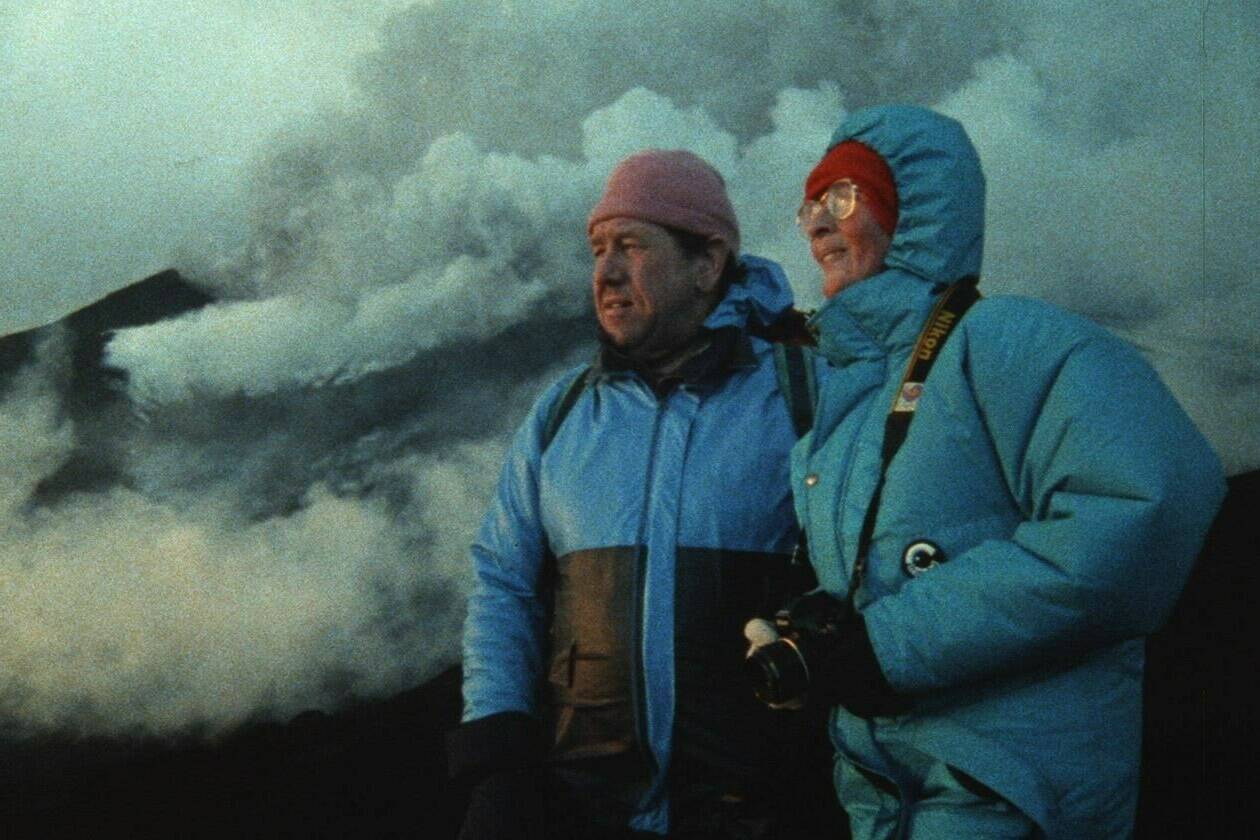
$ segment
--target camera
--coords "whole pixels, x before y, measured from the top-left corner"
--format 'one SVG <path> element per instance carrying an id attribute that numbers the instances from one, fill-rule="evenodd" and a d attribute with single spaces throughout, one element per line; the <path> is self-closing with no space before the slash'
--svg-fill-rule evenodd
<path id="1" fill-rule="evenodd" d="M 776 613 L 774 623 L 780 639 L 758 648 L 745 659 L 745 670 L 756 697 L 767 704 L 783 704 L 802 697 L 812 684 L 819 689 L 828 679 L 826 662 L 849 612 L 847 604 L 824 592 L 814 592 L 799 597 Z"/>

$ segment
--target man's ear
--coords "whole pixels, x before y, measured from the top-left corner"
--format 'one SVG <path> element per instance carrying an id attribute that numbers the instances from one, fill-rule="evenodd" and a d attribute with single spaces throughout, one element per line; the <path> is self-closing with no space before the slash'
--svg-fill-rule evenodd
<path id="1" fill-rule="evenodd" d="M 704 252 L 695 258 L 701 264 L 697 267 L 696 284 L 697 290 L 707 295 L 713 293 L 718 288 L 721 276 L 730 250 L 728 244 L 716 237 L 711 237 L 707 240 Z"/>

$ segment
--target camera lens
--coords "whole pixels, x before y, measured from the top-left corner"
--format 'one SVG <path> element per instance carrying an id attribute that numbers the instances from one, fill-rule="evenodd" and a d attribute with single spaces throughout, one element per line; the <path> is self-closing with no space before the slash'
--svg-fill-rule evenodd
<path id="1" fill-rule="evenodd" d="M 786 638 L 756 649 L 745 661 L 745 670 L 756 697 L 763 702 L 776 704 L 786 702 L 802 695 L 808 686 L 809 674 L 803 659 L 795 644 Z"/>

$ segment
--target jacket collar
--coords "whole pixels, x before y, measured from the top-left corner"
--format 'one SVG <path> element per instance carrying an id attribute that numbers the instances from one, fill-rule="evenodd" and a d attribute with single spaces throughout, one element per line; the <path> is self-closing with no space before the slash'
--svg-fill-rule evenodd
<path id="1" fill-rule="evenodd" d="M 810 326 L 818 332 L 819 350 L 832 364 L 842 365 L 853 360 L 881 358 L 889 354 L 898 354 L 912 347 L 943 286 L 933 287 L 920 278 L 898 269 L 887 269 L 842 291 L 827 301 L 811 319 Z"/>
<path id="2" fill-rule="evenodd" d="M 684 362 L 678 369 L 663 377 L 656 376 L 651 370 L 606 344 L 602 344 L 592 365 L 594 377 L 611 377 L 621 375 L 637 375 L 659 392 L 675 384 L 697 385 L 713 378 L 723 377 L 736 369 L 755 366 L 757 362 L 750 338 L 741 330 L 734 327 L 726 327 L 715 330 L 706 330 L 709 340 L 704 349 Z"/>
<path id="3" fill-rule="evenodd" d="M 745 253 L 739 258 L 744 271 L 742 279 L 732 284 L 723 298 L 706 318 L 703 325 L 710 330 L 733 326 L 745 330 L 751 327 L 769 327 L 794 305 L 792 291 L 784 273 L 777 263 Z"/>

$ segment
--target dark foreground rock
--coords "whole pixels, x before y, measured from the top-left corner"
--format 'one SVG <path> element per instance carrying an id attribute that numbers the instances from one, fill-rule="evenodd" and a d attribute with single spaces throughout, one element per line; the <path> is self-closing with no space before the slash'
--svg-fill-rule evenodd
<path id="1" fill-rule="evenodd" d="M 421 687 L 384 701 L 365 703 L 330 715 L 309 711 L 284 724 L 254 724 L 214 741 L 180 741 L 48 738 L 0 744 L 0 800 L 3 804 L 0 833 L 7 837 L 391 837 L 446 838 L 456 833 L 466 793 L 446 782 L 443 733 L 459 721 L 459 670 L 452 668 Z"/>

